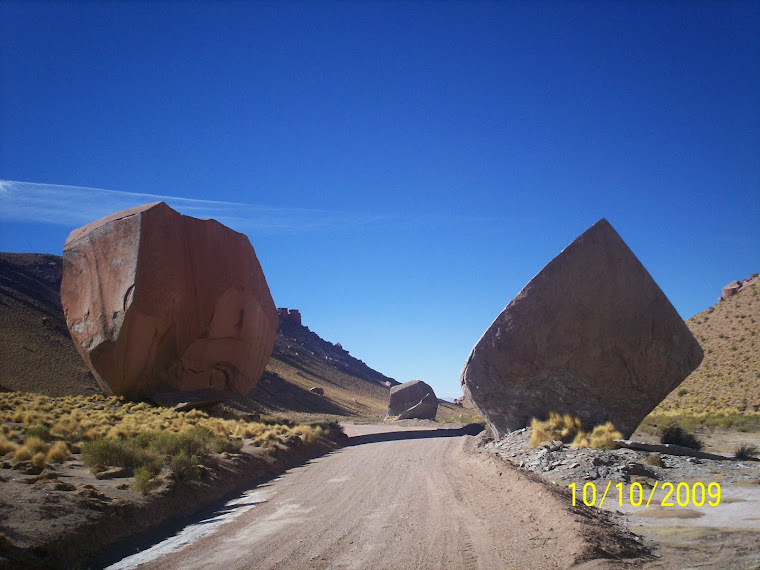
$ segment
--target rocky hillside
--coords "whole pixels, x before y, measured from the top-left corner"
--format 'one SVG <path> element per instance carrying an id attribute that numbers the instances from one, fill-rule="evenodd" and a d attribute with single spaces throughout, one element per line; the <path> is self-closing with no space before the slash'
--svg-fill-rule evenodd
<path id="1" fill-rule="evenodd" d="M 678 410 L 694 412 L 728 410 L 749 413 L 760 411 L 760 281 L 755 277 L 715 305 L 687 320 L 687 324 L 695 337 L 703 347 L 704 358 L 701 364 L 654 412 Z"/>
<path id="2" fill-rule="evenodd" d="M 58 293 L 62 274 L 62 257 L 53 255 L 0 253 L 0 390 L 37 392 L 54 396 L 100 393 L 99 387 L 75 350 L 66 327 Z M 384 417 L 388 404 L 390 387 L 398 382 L 374 370 L 348 352 L 339 344 L 326 341 L 302 324 L 298 311 L 284 309 L 280 311 L 281 322 L 273 353 L 262 378 L 252 392 L 232 404 L 240 410 L 299 417 L 320 416 L 357 417 L 377 420 Z M 443 401 L 438 409 L 440 419 L 471 419 L 472 411 Z"/>
<path id="3" fill-rule="evenodd" d="M 75 349 L 66 327 L 59 296 L 62 268 L 61 257 L 52 255 L 0 253 L 0 363 L 0 391 L 25 391 L 40 392 L 52 396 L 100 394 L 100 389 Z"/>

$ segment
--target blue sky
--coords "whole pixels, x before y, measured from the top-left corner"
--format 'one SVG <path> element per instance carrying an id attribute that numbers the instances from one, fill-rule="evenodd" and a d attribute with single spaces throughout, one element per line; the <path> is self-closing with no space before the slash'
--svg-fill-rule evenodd
<path id="1" fill-rule="evenodd" d="M 560 250 L 602 216 L 612 223 L 685 318 L 713 305 L 723 285 L 760 269 L 760 3 L 644 2 L 367 3 L 147 2 L 0 2 L 0 179 L 33 184 L 0 184 L 0 250 L 60 253 L 68 231 L 96 216 L 162 196 L 186 214 L 216 217 L 251 237 L 277 305 L 301 309 L 306 326 L 399 381 L 423 378 L 443 397 L 459 395 L 458 375 L 471 347 L 512 297 Z"/>

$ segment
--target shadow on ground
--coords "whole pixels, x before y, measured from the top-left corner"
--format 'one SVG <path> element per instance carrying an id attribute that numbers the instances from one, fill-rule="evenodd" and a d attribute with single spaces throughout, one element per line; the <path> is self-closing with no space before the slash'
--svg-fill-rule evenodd
<path id="1" fill-rule="evenodd" d="M 382 442 L 405 440 L 448 437 L 458 437 L 466 435 L 477 435 L 485 428 L 480 424 L 472 423 L 456 429 L 450 428 L 441 428 L 433 430 L 415 430 L 397 431 L 369 434 L 350 437 L 344 445 L 351 446 Z"/>

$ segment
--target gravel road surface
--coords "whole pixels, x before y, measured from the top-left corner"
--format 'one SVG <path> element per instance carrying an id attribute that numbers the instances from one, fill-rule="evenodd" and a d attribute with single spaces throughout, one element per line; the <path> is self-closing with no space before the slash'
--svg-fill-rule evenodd
<path id="1" fill-rule="evenodd" d="M 458 569 L 481 568 L 568 568 L 582 560 L 584 568 L 597 566 L 588 553 L 599 550 L 599 536 L 590 540 L 587 531 L 598 523 L 570 511 L 566 498 L 497 459 L 474 450 L 476 438 L 460 430 L 386 425 L 346 425 L 350 445 L 294 469 L 268 484 L 260 485 L 216 514 L 150 549 L 121 561 L 111 568 L 217 568 L 228 570 L 247 568 L 318 569 L 370 568 L 377 569 L 435 568 Z"/>

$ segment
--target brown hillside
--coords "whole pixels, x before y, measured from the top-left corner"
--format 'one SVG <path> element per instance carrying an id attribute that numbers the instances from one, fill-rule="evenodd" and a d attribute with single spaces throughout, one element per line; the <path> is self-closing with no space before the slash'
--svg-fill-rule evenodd
<path id="1" fill-rule="evenodd" d="M 4 391 L 26 391 L 43 393 L 52 396 L 100 394 L 100 389 L 74 347 L 66 326 L 60 302 L 59 291 L 62 272 L 61 257 L 52 255 L 0 253 L 0 389 Z"/>
<path id="2" fill-rule="evenodd" d="M 666 411 L 676 411 L 700 412 L 733 410 L 742 413 L 760 412 L 760 314 L 760 282 L 746 286 L 738 293 L 685 321 L 705 352 L 703 362 L 689 377 L 660 404 L 654 413 Z"/>

